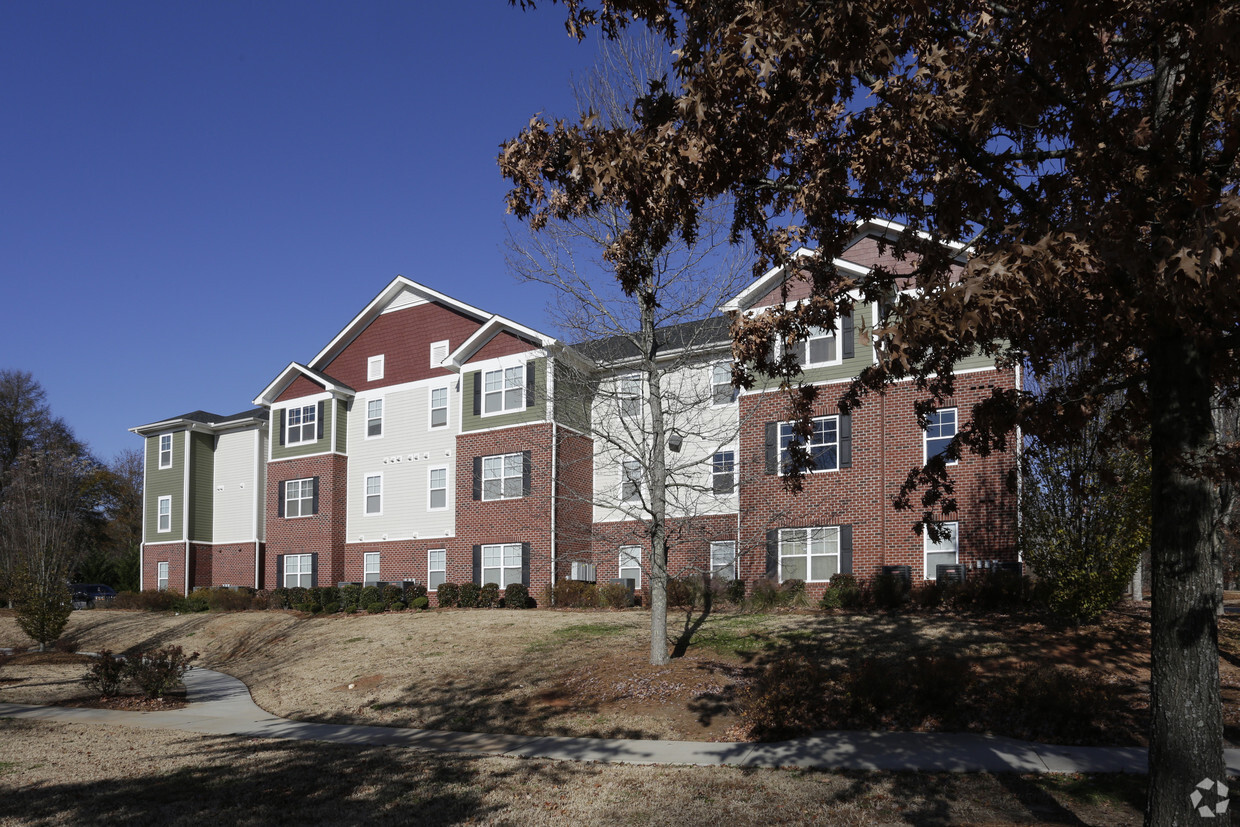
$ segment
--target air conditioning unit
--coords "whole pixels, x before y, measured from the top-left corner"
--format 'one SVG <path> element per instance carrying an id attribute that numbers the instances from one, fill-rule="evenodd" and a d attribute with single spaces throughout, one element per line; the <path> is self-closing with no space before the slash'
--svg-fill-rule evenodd
<path id="1" fill-rule="evenodd" d="M 592 563 L 572 562 L 571 575 L 570 579 L 578 581 L 596 582 L 596 565 Z"/>

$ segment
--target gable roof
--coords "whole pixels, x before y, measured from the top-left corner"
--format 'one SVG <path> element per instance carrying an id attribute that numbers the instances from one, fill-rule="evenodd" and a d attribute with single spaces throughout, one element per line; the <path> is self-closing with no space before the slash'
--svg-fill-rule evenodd
<path id="1" fill-rule="evenodd" d="M 559 344 L 557 340 L 551 337 L 499 315 L 492 315 L 484 324 L 447 356 L 441 364 L 444 368 L 458 372 L 471 356 L 497 335 L 502 332 L 508 332 L 539 347 L 550 348 Z"/>
<path id="2" fill-rule="evenodd" d="M 356 395 L 354 389 L 341 383 L 322 372 L 293 361 L 252 401 L 256 405 L 269 405 L 273 403 L 283 390 L 299 376 L 304 376 L 334 395 L 349 397 Z"/>

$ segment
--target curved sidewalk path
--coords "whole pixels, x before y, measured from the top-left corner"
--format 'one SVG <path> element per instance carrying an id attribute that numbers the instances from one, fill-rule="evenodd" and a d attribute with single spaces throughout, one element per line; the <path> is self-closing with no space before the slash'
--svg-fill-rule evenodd
<path id="1" fill-rule="evenodd" d="M 770 743 L 730 743 L 584 738 L 459 732 L 300 722 L 272 716 L 254 703 L 245 684 L 236 678 L 204 668 L 194 668 L 184 677 L 190 704 L 180 711 L 134 712 L 0 703 L 0 717 L 148 727 L 218 735 L 408 747 L 443 752 L 563 760 L 651 764 L 724 765 L 755 768 L 788 767 L 835 769 L 1045 773 L 1120 772 L 1144 774 L 1148 768 L 1145 748 L 1063 747 L 986 735 L 935 733 L 825 732 L 787 741 Z M 1229 774 L 1240 775 L 1240 748 L 1224 750 Z"/>

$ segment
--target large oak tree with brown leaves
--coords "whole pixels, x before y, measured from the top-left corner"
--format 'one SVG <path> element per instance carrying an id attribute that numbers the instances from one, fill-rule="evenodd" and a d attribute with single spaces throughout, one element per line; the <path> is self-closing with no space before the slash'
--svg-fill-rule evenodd
<path id="1" fill-rule="evenodd" d="M 1233 394 L 1240 371 L 1239 201 L 1235 187 L 1240 133 L 1240 4 L 1216 1 L 1103 0 L 1088 3 L 751 0 L 566 0 L 569 34 L 613 36 L 627 25 L 648 25 L 675 50 L 676 85 L 655 85 L 634 103 L 635 126 L 618 129 L 587 117 L 573 124 L 536 119 L 501 151 L 501 169 L 513 184 L 507 206 L 533 224 L 611 204 L 622 205 L 633 218 L 607 251 L 623 287 L 633 291 L 643 278 L 643 253 L 678 235 L 692 239 L 703 203 L 722 193 L 735 199 L 733 234 L 751 237 L 765 268 L 806 243 L 822 253 L 797 265 L 814 286 L 813 298 L 784 314 L 736 324 L 737 381 L 748 384 L 751 369 L 784 376 L 795 386 L 795 364 L 771 359 L 773 339 L 793 339 L 849 310 L 852 294 L 884 302 L 882 358 L 854 384 L 844 404 L 855 405 L 893 380 L 912 378 L 934 397 L 952 393 L 952 362 L 977 350 L 1040 370 L 1065 353 L 1086 360 L 1077 382 L 1049 396 L 1000 391 L 977 407 L 959 440 L 976 452 L 1008 447 L 1017 426 L 1047 437 L 1071 432 L 1114 392 L 1125 393 L 1131 415 L 1113 420 L 1110 438 L 1119 443 L 1148 437 L 1152 461 L 1153 655 L 1149 824 L 1183 823 L 1197 817 L 1188 797 L 1197 781 L 1224 774 L 1212 557 L 1218 481 L 1238 474 L 1234 453 L 1214 439 L 1211 399 Z M 860 217 L 901 219 L 913 229 L 894 249 L 915 263 L 916 293 L 883 267 L 857 278 L 830 265 Z M 950 482 L 936 468 L 918 480 L 924 505 L 950 512 Z M 951 239 L 969 242 L 968 265 L 953 271 Z"/>

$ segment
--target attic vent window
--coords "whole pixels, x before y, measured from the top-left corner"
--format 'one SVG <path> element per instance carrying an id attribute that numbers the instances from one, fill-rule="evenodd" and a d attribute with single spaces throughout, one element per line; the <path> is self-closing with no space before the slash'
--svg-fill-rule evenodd
<path id="1" fill-rule="evenodd" d="M 449 340 L 436 341 L 430 345 L 430 366 L 433 368 L 439 368 L 447 357 L 449 353 Z"/>
<path id="2" fill-rule="evenodd" d="M 367 377 L 368 381 L 376 381 L 384 378 L 384 355 L 371 356 L 368 360 L 368 368 Z"/>

